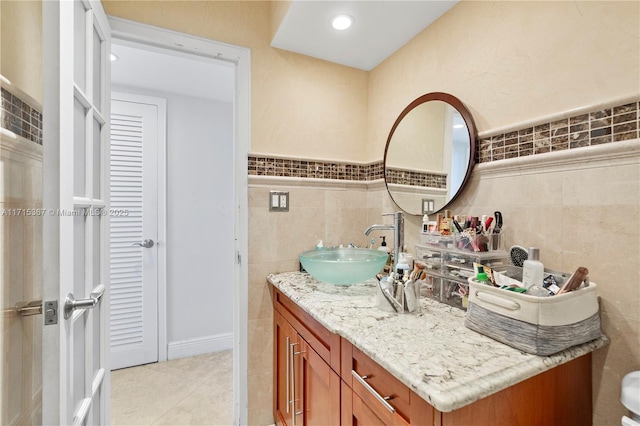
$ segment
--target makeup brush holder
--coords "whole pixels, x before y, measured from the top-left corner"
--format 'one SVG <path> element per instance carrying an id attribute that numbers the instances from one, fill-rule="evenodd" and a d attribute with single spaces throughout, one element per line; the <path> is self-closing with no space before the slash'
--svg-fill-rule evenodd
<path id="1" fill-rule="evenodd" d="M 409 281 L 405 283 L 397 279 L 392 283 L 383 279 L 377 287 L 376 298 L 376 304 L 378 308 L 386 312 L 405 313 L 418 313 L 421 311 L 420 302 L 420 288 L 422 281 Z"/>

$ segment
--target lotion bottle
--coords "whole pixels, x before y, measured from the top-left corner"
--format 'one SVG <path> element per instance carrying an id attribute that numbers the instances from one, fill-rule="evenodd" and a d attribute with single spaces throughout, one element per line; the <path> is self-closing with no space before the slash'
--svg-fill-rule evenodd
<path id="1" fill-rule="evenodd" d="M 539 248 L 531 247 L 528 252 L 528 259 L 523 264 L 523 285 L 527 290 L 532 286 L 542 286 L 544 275 L 544 266 L 539 260 Z"/>

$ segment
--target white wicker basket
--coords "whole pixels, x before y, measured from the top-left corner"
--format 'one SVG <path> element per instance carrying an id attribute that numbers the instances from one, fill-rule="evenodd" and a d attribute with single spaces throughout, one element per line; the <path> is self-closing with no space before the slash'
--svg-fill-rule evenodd
<path id="1" fill-rule="evenodd" d="M 549 297 L 538 297 L 514 292 L 478 283 L 474 278 L 469 278 L 470 289 L 469 302 L 465 323 L 466 327 L 525 352 L 540 355 L 549 355 L 573 346 L 593 340 L 601 336 L 599 310 L 595 283 L 590 282 L 589 286 L 563 294 Z"/>

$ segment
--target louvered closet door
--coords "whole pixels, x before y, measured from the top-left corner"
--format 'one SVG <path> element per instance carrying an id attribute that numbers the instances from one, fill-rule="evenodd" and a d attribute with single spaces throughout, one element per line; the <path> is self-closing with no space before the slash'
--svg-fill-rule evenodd
<path id="1" fill-rule="evenodd" d="M 110 331 L 111 367 L 116 369 L 158 361 L 158 261 L 157 242 L 158 228 L 157 163 L 158 127 L 160 108 L 156 101 L 165 102 L 160 99 L 117 93 L 112 93 L 111 114 L 111 206 L 113 213 L 110 219 L 111 288 Z M 154 245 L 146 248 L 142 243 L 146 240 L 152 240 Z"/>

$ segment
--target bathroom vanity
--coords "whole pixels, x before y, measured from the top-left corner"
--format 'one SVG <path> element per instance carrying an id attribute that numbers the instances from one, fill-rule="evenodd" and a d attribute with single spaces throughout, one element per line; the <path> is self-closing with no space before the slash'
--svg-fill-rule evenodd
<path id="1" fill-rule="evenodd" d="M 336 286 L 320 282 L 305 273 L 292 272 L 270 275 L 274 309 L 274 417 L 278 425 L 408 425 L 591 424 L 591 352 L 607 344 L 608 340 L 604 337 L 547 357 L 541 357 L 524 353 L 467 329 L 463 324 L 465 311 L 425 298 L 421 299 L 421 314 L 399 314 L 383 312 L 375 307 L 376 281 L 372 280 L 352 286 Z"/>

